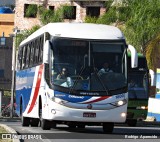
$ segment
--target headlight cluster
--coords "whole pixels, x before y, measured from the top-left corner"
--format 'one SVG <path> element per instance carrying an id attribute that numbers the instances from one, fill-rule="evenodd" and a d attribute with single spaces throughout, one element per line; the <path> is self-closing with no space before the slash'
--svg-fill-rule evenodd
<path id="1" fill-rule="evenodd" d="M 127 100 L 126 99 L 122 100 L 121 100 L 110 104 L 117 106 L 121 106 L 126 104 L 127 102 Z"/>
<path id="2" fill-rule="evenodd" d="M 139 106 L 135 108 L 138 109 L 147 110 L 149 108 L 146 106 Z"/>
<path id="3" fill-rule="evenodd" d="M 59 98 L 57 98 L 53 96 L 49 98 L 56 103 L 60 104 L 64 104 L 68 102 Z"/>

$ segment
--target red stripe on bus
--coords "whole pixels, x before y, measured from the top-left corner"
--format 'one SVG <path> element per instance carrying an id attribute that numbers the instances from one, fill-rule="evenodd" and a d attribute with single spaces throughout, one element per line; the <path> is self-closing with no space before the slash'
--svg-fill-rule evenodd
<path id="1" fill-rule="evenodd" d="M 110 97 L 111 96 L 103 96 L 99 98 L 88 102 L 85 102 L 85 104 L 92 103 L 104 100 Z"/>
<path id="2" fill-rule="evenodd" d="M 37 99 L 40 87 L 42 75 L 43 68 L 43 64 L 41 65 L 40 65 L 38 73 L 36 85 L 33 97 L 30 107 L 28 111 L 29 114 L 32 110 L 35 104 L 36 100 Z"/>

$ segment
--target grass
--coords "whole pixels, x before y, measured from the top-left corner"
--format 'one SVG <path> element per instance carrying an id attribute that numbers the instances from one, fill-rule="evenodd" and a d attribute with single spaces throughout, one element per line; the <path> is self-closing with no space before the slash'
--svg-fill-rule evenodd
<path id="1" fill-rule="evenodd" d="M 2 140 L 1 137 L 2 137 L 1 134 L 6 133 L 8 133 L 4 128 L 0 126 L 0 142 L 12 142 L 12 140 L 10 139 L 7 140 L 7 139 Z"/>

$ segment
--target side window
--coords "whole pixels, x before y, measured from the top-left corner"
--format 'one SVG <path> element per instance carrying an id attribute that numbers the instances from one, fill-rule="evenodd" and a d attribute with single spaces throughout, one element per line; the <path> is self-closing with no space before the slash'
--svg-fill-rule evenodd
<path id="1" fill-rule="evenodd" d="M 44 39 L 43 41 L 43 36 L 40 37 L 39 52 L 39 62 L 42 63 L 43 59 L 43 45 Z"/>
<path id="2" fill-rule="evenodd" d="M 39 48 L 40 40 L 39 39 L 35 40 L 37 41 L 35 45 L 34 43 L 35 47 L 35 63 L 38 64 L 38 58 Z"/>
<path id="3" fill-rule="evenodd" d="M 22 69 L 24 69 L 26 65 L 26 48 L 27 50 L 26 46 L 26 44 L 23 48 L 23 49 L 22 53 L 23 51 L 22 56 Z"/>
<path id="4" fill-rule="evenodd" d="M 34 42 L 31 42 L 30 47 L 30 62 L 29 67 L 32 67 L 34 63 Z"/>
<path id="5" fill-rule="evenodd" d="M 36 48 L 37 44 L 36 43 L 38 42 L 37 39 L 33 42 L 33 65 L 37 64 L 36 63 Z"/>
<path id="6" fill-rule="evenodd" d="M 19 47 L 18 55 L 18 59 L 17 62 L 18 60 L 17 65 L 17 69 L 20 70 L 22 66 L 22 47 Z"/>
<path id="7" fill-rule="evenodd" d="M 30 61 L 30 45 L 29 43 L 26 47 L 27 51 L 26 56 L 26 68 L 29 67 Z"/>

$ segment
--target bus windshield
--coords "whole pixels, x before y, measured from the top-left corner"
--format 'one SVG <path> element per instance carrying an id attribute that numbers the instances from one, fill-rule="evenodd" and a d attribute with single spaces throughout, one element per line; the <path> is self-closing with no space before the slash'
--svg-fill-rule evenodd
<path id="1" fill-rule="evenodd" d="M 127 71 L 125 66 L 126 64 L 126 55 L 125 44 L 122 42 L 113 42 L 98 40 L 95 41 L 91 40 L 86 40 L 62 38 L 57 38 L 52 41 L 53 52 L 52 65 L 52 84 L 58 86 L 67 88 L 71 90 L 86 91 L 104 91 L 108 93 L 108 91 L 113 90 L 121 89 L 127 86 Z M 100 71 L 103 67 L 106 62 L 109 66 L 109 70 L 100 73 Z"/>
<path id="2" fill-rule="evenodd" d="M 136 68 L 131 68 L 131 66 L 130 62 L 128 62 L 128 66 L 129 70 L 128 69 L 129 74 L 128 81 L 128 88 L 129 98 L 132 99 L 148 99 L 149 87 L 149 81 L 148 70 L 146 58 L 141 55 L 138 55 L 138 67 Z M 130 56 L 129 59 L 130 61 Z"/>
<path id="3" fill-rule="evenodd" d="M 130 73 L 129 78 L 128 88 L 129 94 L 129 98 L 132 99 L 147 99 L 148 97 L 148 78 L 146 72 L 142 72 L 142 71 L 140 72 L 134 72 Z"/>

